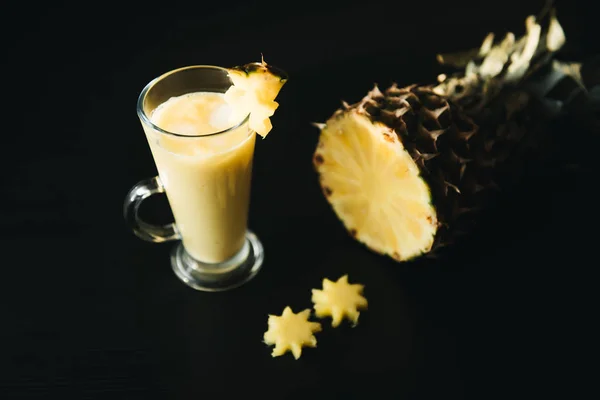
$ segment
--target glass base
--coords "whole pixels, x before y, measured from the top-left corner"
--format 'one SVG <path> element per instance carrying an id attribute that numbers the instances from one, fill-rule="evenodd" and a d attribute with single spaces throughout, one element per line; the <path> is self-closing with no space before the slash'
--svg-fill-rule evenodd
<path id="1" fill-rule="evenodd" d="M 264 258 L 264 250 L 259 238 L 253 233 L 247 230 L 245 244 L 240 251 L 230 259 L 220 263 L 206 263 L 196 260 L 189 255 L 180 241 L 171 252 L 171 265 L 178 278 L 193 289 L 212 292 L 229 290 L 238 287 L 252 279 L 261 268 Z"/>

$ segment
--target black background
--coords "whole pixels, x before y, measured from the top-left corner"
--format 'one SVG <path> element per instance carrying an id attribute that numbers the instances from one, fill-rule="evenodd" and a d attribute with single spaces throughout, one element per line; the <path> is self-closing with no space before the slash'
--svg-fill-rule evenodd
<path id="1" fill-rule="evenodd" d="M 477 47 L 488 31 L 523 33 L 525 16 L 538 12 L 543 2 L 506 0 L 501 2 L 310 1 L 300 2 L 68 2 L 3 4 L 2 18 L 2 177 L 0 315 L 0 398 L 164 399 L 233 398 L 241 395 L 268 398 L 374 398 L 445 399 L 536 398 L 550 392 L 570 399 L 589 375 L 581 371 L 572 384 L 568 376 L 589 357 L 580 337 L 588 330 L 580 321 L 594 319 L 590 287 L 599 219 L 593 190 L 598 181 L 594 160 L 597 137 L 578 128 L 577 121 L 563 119 L 554 129 L 564 135 L 569 161 L 579 161 L 577 168 L 553 164 L 525 174 L 523 184 L 502 196 L 500 205 L 485 217 L 484 227 L 440 260 L 426 260 L 400 265 L 372 253 L 350 239 L 321 195 L 310 161 L 318 135 L 309 122 L 326 120 L 343 100 L 356 102 L 376 83 L 383 87 L 391 84 L 431 83 L 442 69 L 436 64 L 435 53 Z M 167 262 L 172 244 L 154 245 L 137 240 L 124 224 L 121 208 L 125 192 L 138 180 L 157 174 L 134 108 L 138 94 L 148 81 L 168 70 L 191 64 L 231 66 L 257 60 L 262 52 L 267 62 L 285 69 L 291 77 L 279 96 L 281 106 L 272 120 L 275 128 L 267 140 L 257 142 L 250 223 L 265 245 L 267 259 L 260 274 L 249 284 L 227 293 L 194 292 L 176 279 Z M 332 329 L 326 320 L 316 349 L 306 349 L 298 362 L 289 355 L 273 359 L 262 341 L 268 313 L 279 314 L 287 304 L 296 311 L 310 307 L 310 289 L 319 286 L 323 277 L 336 278 L 347 272 L 351 281 L 363 283 L 370 306 L 357 327 Z M 576 2 L 558 2 L 558 15 L 568 38 L 563 57 L 581 59 L 598 52 L 592 12 Z M 144 211 L 156 222 L 170 220 L 165 199 L 152 199 Z"/>

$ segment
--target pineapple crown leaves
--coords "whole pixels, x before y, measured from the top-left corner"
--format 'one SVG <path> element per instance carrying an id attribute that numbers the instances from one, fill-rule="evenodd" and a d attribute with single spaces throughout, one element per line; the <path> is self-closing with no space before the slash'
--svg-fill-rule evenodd
<path id="1" fill-rule="evenodd" d="M 462 72 L 456 73 L 449 77 L 444 74 L 438 75 L 438 84 L 432 86 L 432 90 L 437 94 L 448 98 L 461 106 L 470 115 L 478 113 L 498 95 L 502 89 L 509 86 L 514 87 L 520 84 L 530 77 L 537 71 L 551 62 L 554 55 L 567 41 L 563 30 L 555 15 L 555 11 L 549 1 L 542 11 L 536 16 L 531 15 L 526 18 L 525 23 L 526 32 L 517 40 L 512 32 L 508 32 L 503 39 L 496 43 L 494 33 L 489 33 L 485 38 L 479 48 L 463 52 L 448 54 L 438 54 L 437 59 L 441 64 L 457 68 L 465 68 Z"/>
<path id="2" fill-rule="evenodd" d="M 503 93 L 509 94 L 501 101 L 509 114 L 525 109 L 533 96 L 550 112 L 546 115 L 555 116 L 562 112 L 574 109 L 592 103 L 593 94 L 582 76 L 582 62 L 564 62 L 554 59 L 555 54 L 561 49 L 566 42 L 564 30 L 558 21 L 552 0 L 549 0 L 537 16 L 529 15 L 525 21 L 526 32 L 517 40 L 511 31 L 502 40 L 495 42 L 495 33 L 489 33 L 478 48 L 462 52 L 437 55 L 438 62 L 446 66 L 464 69 L 449 76 L 445 74 L 438 75 L 438 84 L 428 85 L 432 92 L 449 100 L 453 103 L 460 106 L 466 114 L 478 120 L 482 117 L 482 111 Z M 366 97 L 375 98 L 380 92 L 376 84 Z M 364 104 L 364 100 L 353 105 L 343 102 L 341 112 L 356 105 Z M 312 125 L 322 130 L 323 125 L 316 123 Z M 405 108 L 399 108 L 397 112 L 402 112 Z M 597 103 L 600 108 L 600 95 Z M 596 68 L 593 64 L 588 70 Z"/>

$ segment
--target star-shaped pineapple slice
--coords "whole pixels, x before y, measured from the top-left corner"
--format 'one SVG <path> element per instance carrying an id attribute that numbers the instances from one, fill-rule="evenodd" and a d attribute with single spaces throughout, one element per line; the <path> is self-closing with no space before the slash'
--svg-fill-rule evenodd
<path id="1" fill-rule="evenodd" d="M 275 99 L 288 79 L 287 74 L 282 70 L 266 63 L 262 57 L 260 62 L 251 63 L 227 69 L 233 85 L 224 93 L 225 100 L 232 108 L 231 123 L 236 123 L 249 114 L 249 127 L 264 138 L 272 129 L 270 118 L 279 106 Z"/>
<path id="2" fill-rule="evenodd" d="M 280 356 L 291 350 L 295 359 L 300 358 L 302 351 L 302 347 L 316 347 L 317 341 L 313 334 L 322 330 L 321 323 L 309 321 L 311 310 L 307 309 L 295 314 L 288 305 L 284 310 L 281 316 L 269 315 L 268 322 L 268 329 L 264 334 L 264 342 L 269 345 L 275 345 L 271 355 L 274 357 Z"/>
<path id="3" fill-rule="evenodd" d="M 359 310 L 367 308 L 368 303 L 366 299 L 362 294 L 365 285 L 359 284 L 350 284 L 348 281 L 348 275 L 344 275 L 335 282 L 325 278 L 323 281 L 323 290 L 312 289 L 312 299 L 316 316 L 320 318 L 328 317 L 332 317 L 332 326 L 337 327 L 345 317 L 356 326 L 360 314 Z"/>

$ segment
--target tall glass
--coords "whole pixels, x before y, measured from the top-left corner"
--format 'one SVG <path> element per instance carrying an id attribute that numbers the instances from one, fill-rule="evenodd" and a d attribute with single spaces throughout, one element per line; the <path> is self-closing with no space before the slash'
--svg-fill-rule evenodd
<path id="1" fill-rule="evenodd" d="M 261 242 L 247 227 L 253 157 L 256 134 L 249 128 L 248 117 L 223 130 L 216 132 L 207 131 L 197 135 L 166 131 L 152 122 L 152 113 L 157 107 L 173 97 L 196 92 L 210 92 L 225 93 L 232 84 L 226 69 L 214 66 L 190 66 L 168 72 L 150 82 L 141 92 L 137 105 L 137 112 L 150 147 L 159 176 L 138 182 L 127 194 L 124 205 L 124 217 L 134 233 L 143 240 L 158 243 L 169 241 L 179 241 L 171 253 L 171 265 L 177 277 L 194 289 L 208 291 L 223 291 L 239 286 L 255 276 L 262 265 L 264 254 Z M 153 225 L 142 220 L 138 215 L 139 206 L 143 200 L 156 193 L 165 193 L 176 222 L 163 226 Z"/>

